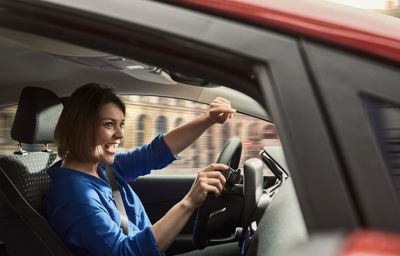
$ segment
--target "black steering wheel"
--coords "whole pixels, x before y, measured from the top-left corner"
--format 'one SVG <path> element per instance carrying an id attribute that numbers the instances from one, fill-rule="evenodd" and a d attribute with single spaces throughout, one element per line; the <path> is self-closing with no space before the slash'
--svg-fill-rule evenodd
<path id="1" fill-rule="evenodd" d="M 242 203 L 242 197 L 233 195 L 231 191 L 225 189 L 228 184 L 228 179 L 223 192 L 217 199 L 214 195 L 209 195 L 203 204 L 198 208 L 193 233 L 193 243 L 197 249 L 202 249 L 210 243 L 210 239 L 214 238 L 217 240 L 228 239 L 227 235 L 231 234 L 233 229 L 238 226 L 238 220 L 240 224 L 240 219 Z M 236 137 L 232 137 L 225 145 L 220 154 L 217 160 L 217 163 L 221 163 L 229 166 L 231 169 L 236 170 L 238 167 L 240 160 L 242 148 L 242 143 L 240 139 Z M 221 172 L 227 179 L 231 170 Z"/>

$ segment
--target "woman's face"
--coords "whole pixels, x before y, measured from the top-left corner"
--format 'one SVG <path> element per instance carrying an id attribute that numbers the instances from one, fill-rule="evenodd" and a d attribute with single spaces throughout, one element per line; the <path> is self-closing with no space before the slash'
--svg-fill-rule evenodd
<path id="1" fill-rule="evenodd" d="M 96 143 L 96 150 L 95 154 L 101 159 L 101 163 L 108 164 L 112 164 L 114 161 L 114 157 L 118 147 L 124 135 L 124 124 L 125 120 L 124 115 L 120 108 L 116 104 L 112 103 L 104 104 L 100 109 L 99 116 L 99 128 Z"/>

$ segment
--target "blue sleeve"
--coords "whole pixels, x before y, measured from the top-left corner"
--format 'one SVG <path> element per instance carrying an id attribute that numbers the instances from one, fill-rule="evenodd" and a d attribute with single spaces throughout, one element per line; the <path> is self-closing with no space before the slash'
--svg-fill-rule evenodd
<path id="1" fill-rule="evenodd" d="M 89 205 L 80 205 L 80 208 L 75 205 L 65 205 L 63 211 L 68 212 L 70 208 L 75 209 L 79 208 L 79 219 L 74 219 L 73 215 L 68 214 L 70 221 L 66 221 L 70 226 L 61 234 L 66 245 L 71 248 L 75 255 L 137 255 L 135 256 L 144 255 L 149 256 L 156 255 L 160 255 L 156 241 L 150 227 L 147 227 L 141 231 L 137 230 L 134 234 L 127 236 L 123 233 L 119 226 L 110 218 L 109 214 L 100 208 Z"/>
<path id="2" fill-rule="evenodd" d="M 165 143 L 163 135 L 158 135 L 151 143 L 124 153 L 119 153 L 115 156 L 114 169 L 126 180 L 131 181 L 135 180 L 139 176 L 149 174 L 151 170 L 164 168 L 176 159 L 176 156 L 172 154 L 170 150 Z"/>

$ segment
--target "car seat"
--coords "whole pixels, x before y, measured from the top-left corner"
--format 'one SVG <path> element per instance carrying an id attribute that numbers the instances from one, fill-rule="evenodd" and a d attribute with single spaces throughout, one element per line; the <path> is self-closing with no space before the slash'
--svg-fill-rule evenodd
<path id="1" fill-rule="evenodd" d="M 57 154 L 48 149 L 47 145 L 53 141 L 53 135 L 56 124 L 63 107 L 59 98 L 52 92 L 46 89 L 37 87 L 25 87 L 21 93 L 17 110 L 11 133 L 12 138 L 18 142 L 18 149 L 14 154 L 0 157 L 0 203 L 0 253 L 6 255 L 72 255 L 42 215 L 42 199 L 47 190 L 50 179 L 46 171 L 57 158 Z M 45 144 L 44 149 L 39 152 L 27 152 L 22 149 L 21 143 L 32 144 Z"/>

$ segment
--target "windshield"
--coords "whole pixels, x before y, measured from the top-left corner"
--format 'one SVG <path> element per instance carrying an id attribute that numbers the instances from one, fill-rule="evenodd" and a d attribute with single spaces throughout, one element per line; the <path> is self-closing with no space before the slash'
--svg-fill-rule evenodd
<path id="1" fill-rule="evenodd" d="M 385 14 L 396 17 L 400 17 L 400 0 L 324 0 L 327 1 L 332 2 L 349 6 L 357 8 L 380 13 Z"/>

